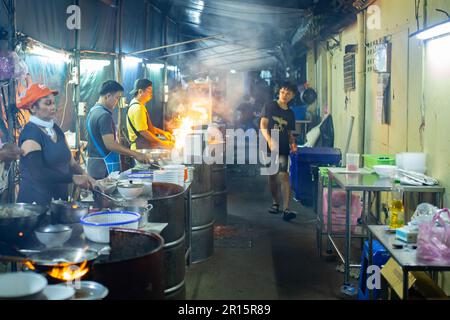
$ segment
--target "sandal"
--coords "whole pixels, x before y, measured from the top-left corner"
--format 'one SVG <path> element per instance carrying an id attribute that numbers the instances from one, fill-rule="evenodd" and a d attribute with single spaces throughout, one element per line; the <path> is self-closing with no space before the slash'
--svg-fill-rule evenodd
<path id="1" fill-rule="evenodd" d="M 286 209 L 283 213 L 283 220 L 288 222 L 296 218 L 297 216 L 297 214 L 296 213 L 291 211 L 288 209 Z"/>
<path id="2" fill-rule="evenodd" d="M 280 207 L 279 204 L 273 204 L 271 208 L 269 209 L 269 213 L 272 214 L 280 214 L 281 212 L 279 208 Z"/>

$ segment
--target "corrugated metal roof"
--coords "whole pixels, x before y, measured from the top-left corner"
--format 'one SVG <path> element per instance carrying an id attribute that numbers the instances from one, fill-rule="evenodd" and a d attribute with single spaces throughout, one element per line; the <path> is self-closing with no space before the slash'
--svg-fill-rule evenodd
<path id="1" fill-rule="evenodd" d="M 187 38 L 200 38 L 204 36 L 221 35 L 220 39 L 212 39 L 200 42 L 195 47 L 190 45 L 189 50 L 185 48 L 178 48 L 169 52 L 184 51 L 192 51 L 179 57 L 183 61 L 189 61 L 189 64 L 201 65 L 205 68 L 234 69 L 250 70 L 278 63 L 289 64 L 285 49 L 293 51 L 292 40 L 301 41 L 299 30 L 306 28 L 310 25 L 314 15 L 323 14 L 334 11 L 335 13 L 342 9 L 343 4 L 348 5 L 353 1 L 295 0 L 281 1 L 267 0 L 153 0 L 152 3 L 170 16 L 179 26 L 180 33 Z M 295 51 L 290 54 L 295 55 Z"/>

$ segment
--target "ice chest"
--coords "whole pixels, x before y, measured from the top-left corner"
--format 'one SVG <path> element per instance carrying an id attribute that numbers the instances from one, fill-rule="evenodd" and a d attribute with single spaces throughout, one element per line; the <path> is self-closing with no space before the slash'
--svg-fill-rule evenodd
<path id="1" fill-rule="evenodd" d="M 290 167 L 290 181 L 292 190 L 296 200 L 301 202 L 303 205 L 310 206 L 313 204 L 313 175 L 311 166 L 338 166 L 341 161 L 341 152 L 339 149 L 331 148 L 299 148 L 297 153 L 292 153 L 290 157 L 291 162 Z"/>

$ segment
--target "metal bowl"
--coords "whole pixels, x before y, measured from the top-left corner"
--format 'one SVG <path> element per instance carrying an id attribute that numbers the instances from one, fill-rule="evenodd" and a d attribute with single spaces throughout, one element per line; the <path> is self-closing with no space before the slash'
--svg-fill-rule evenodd
<path id="1" fill-rule="evenodd" d="M 72 234 L 72 228 L 68 226 L 60 225 L 48 225 L 50 226 L 43 227 L 36 230 L 35 233 L 38 240 L 48 248 L 60 247 L 70 239 Z"/>
<path id="2" fill-rule="evenodd" d="M 122 197 L 123 197 L 130 200 L 134 199 L 138 197 L 143 193 L 144 189 L 144 185 L 142 184 L 119 184 L 118 186 L 118 190 Z"/>
<path id="3" fill-rule="evenodd" d="M 117 180 L 105 179 L 98 181 L 98 184 L 105 194 L 110 195 L 114 193 L 116 191 L 118 182 Z"/>
<path id="4" fill-rule="evenodd" d="M 120 207 L 112 209 L 112 211 L 124 211 L 133 212 L 137 213 L 141 215 L 141 218 L 139 222 L 139 228 L 144 227 L 148 222 L 148 217 L 153 207 L 150 203 L 147 207 L 133 206 L 128 206 Z"/>

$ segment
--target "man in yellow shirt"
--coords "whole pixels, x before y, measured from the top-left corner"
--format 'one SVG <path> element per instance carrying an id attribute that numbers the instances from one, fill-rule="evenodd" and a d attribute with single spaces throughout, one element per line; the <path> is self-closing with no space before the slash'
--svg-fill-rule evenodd
<path id="1" fill-rule="evenodd" d="M 134 97 L 130 103 L 130 106 L 127 115 L 127 126 L 128 134 L 131 144 L 131 150 L 143 149 L 166 148 L 171 148 L 174 146 L 173 137 L 170 133 L 155 127 L 153 125 L 146 107 L 145 105 L 153 98 L 153 91 L 152 82 L 147 79 L 138 79 L 135 83 L 133 91 L 130 94 Z M 165 139 L 160 138 L 160 136 L 164 137 Z"/>

